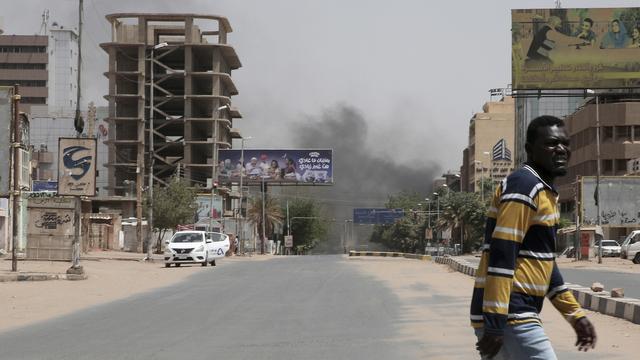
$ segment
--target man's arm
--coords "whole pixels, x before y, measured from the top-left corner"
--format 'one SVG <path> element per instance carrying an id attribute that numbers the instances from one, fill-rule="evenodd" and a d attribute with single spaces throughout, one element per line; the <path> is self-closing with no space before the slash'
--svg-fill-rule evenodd
<path id="1" fill-rule="evenodd" d="M 565 318 L 571 324 L 575 331 L 577 336 L 576 346 L 581 350 L 586 351 L 590 348 L 594 348 L 597 338 L 595 330 L 590 321 L 586 318 L 586 314 L 564 283 L 563 279 L 556 262 L 554 261 L 553 269 L 547 296 L 554 306 Z"/>

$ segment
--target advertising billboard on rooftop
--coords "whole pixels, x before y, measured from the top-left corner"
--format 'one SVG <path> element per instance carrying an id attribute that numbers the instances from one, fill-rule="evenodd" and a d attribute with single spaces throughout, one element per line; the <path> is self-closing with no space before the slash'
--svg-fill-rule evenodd
<path id="1" fill-rule="evenodd" d="M 536 89 L 559 89 L 630 88 L 640 86 L 640 8 L 556 8 L 552 9 L 512 9 L 512 87 L 517 90 Z"/>
<path id="2" fill-rule="evenodd" d="M 333 181 L 333 167 L 332 150 L 328 149 L 245 149 L 243 156 L 245 161 L 241 161 L 241 150 L 232 149 L 228 150 L 219 150 L 218 179 L 222 182 L 239 182 L 241 173 L 245 175 L 242 181 L 246 184 L 258 183 L 263 181 L 271 183 L 282 183 L 324 185 L 331 185 Z"/>

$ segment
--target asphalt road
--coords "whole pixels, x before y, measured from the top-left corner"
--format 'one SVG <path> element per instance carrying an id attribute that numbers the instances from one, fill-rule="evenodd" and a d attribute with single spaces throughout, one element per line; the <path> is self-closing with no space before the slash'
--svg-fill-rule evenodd
<path id="1" fill-rule="evenodd" d="M 341 256 L 307 256 L 274 259 L 269 261 L 219 262 L 219 266 L 194 275 L 177 285 L 89 309 L 67 316 L 0 334 L 0 359 L 13 359 L 251 359 L 418 359 L 419 344 L 398 338 L 396 320 L 400 299 L 376 280 L 357 273 Z M 172 267 L 166 271 L 182 271 Z"/>

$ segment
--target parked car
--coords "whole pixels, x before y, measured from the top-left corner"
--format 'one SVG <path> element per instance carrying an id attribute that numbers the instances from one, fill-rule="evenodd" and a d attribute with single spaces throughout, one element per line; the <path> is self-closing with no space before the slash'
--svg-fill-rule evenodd
<path id="1" fill-rule="evenodd" d="M 164 253 L 165 267 L 170 267 L 172 263 L 177 267 L 184 263 L 199 263 L 203 266 L 210 264 L 215 267 L 217 259 L 224 257 L 230 246 L 229 237 L 225 234 L 217 232 L 193 231 L 177 231 L 166 244 Z"/>
<path id="2" fill-rule="evenodd" d="M 640 264 L 640 230 L 634 230 L 629 234 L 623 242 L 621 246 L 621 252 L 620 256 L 624 259 L 630 259 L 636 264 Z"/>
<path id="3" fill-rule="evenodd" d="M 621 247 L 617 241 L 608 239 L 602 239 L 604 240 L 594 242 L 594 251 L 597 257 L 599 250 L 600 242 L 602 245 L 602 257 L 619 257 L 621 253 Z"/>

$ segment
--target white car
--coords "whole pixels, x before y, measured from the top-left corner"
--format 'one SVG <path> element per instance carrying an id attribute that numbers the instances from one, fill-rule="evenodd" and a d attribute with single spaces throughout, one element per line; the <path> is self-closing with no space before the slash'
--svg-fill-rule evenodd
<path id="1" fill-rule="evenodd" d="M 640 230 L 635 230 L 630 233 L 623 242 L 621 246 L 621 252 L 620 257 L 624 259 L 628 259 L 632 260 L 635 264 L 640 264 Z"/>
<path id="2" fill-rule="evenodd" d="M 224 257 L 230 246 L 229 237 L 225 234 L 217 232 L 193 231 L 179 231 L 174 234 L 170 241 L 166 242 L 164 255 L 165 267 L 170 267 L 172 263 L 177 267 L 184 263 L 199 263 L 203 266 L 210 264 L 216 266 L 215 260 Z"/>
<path id="3" fill-rule="evenodd" d="M 602 257 L 619 257 L 621 253 L 621 247 L 616 240 L 612 240 L 604 239 L 600 241 L 600 242 L 596 241 L 594 245 L 594 251 L 597 257 L 599 250 L 599 245 L 601 241 L 602 244 Z"/>

